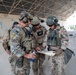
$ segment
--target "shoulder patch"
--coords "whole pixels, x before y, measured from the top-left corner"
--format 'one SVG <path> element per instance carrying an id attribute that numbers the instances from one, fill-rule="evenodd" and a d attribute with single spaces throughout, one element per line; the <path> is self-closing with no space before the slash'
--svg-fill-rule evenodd
<path id="1" fill-rule="evenodd" d="M 10 37 L 13 38 L 17 35 L 15 33 L 11 33 Z"/>
<path id="2" fill-rule="evenodd" d="M 20 31 L 20 30 L 15 28 L 13 29 L 12 30 L 10 36 L 12 38 L 13 38 L 17 35 L 19 35 Z"/>
<path id="3" fill-rule="evenodd" d="M 19 30 L 17 29 L 13 29 L 12 32 L 18 35 L 19 34 Z"/>

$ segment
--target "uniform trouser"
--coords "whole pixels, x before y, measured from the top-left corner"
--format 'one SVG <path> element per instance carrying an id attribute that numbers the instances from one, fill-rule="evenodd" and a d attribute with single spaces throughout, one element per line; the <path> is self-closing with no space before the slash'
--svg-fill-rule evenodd
<path id="1" fill-rule="evenodd" d="M 15 62 L 14 56 L 11 54 L 9 57 L 9 61 L 11 66 L 11 70 L 14 75 L 16 73 L 15 70 L 16 67 Z"/>
<path id="2" fill-rule="evenodd" d="M 51 74 L 49 75 L 65 75 L 64 71 L 65 67 L 64 58 L 64 54 L 63 53 L 57 56 L 50 57 L 49 61 L 49 65 Z"/>
<path id="3" fill-rule="evenodd" d="M 45 75 L 43 68 L 43 63 L 45 59 L 45 55 L 41 54 L 37 54 L 37 58 L 36 58 L 34 63 L 32 63 L 32 67 L 34 75 Z"/>
<path id="4" fill-rule="evenodd" d="M 17 67 L 16 63 L 17 61 L 18 60 L 14 58 L 16 57 L 13 57 L 11 63 L 10 61 L 12 69 L 12 70 L 15 75 L 29 75 L 30 73 L 30 60 L 25 58 L 24 57 L 23 63 L 23 67 L 19 68 L 20 67 Z"/>

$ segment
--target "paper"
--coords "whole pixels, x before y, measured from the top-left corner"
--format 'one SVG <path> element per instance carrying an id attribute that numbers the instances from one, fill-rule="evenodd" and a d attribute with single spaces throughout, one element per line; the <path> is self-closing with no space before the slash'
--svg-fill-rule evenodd
<path id="1" fill-rule="evenodd" d="M 53 51 L 38 51 L 38 53 L 44 54 L 50 56 L 54 56 L 56 53 Z"/>

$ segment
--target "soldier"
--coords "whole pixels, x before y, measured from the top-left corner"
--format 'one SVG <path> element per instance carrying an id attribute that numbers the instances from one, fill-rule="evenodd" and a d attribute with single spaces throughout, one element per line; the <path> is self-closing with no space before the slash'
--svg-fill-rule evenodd
<path id="1" fill-rule="evenodd" d="M 65 67 L 64 60 L 64 49 L 65 51 L 68 44 L 68 37 L 66 32 L 64 31 L 62 31 L 62 29 L 57 30 L 56 28 L 58 23 L 58 19 L 54 16 L 49 16 L 46 21 L 46 23 L 50 28 L 48 32 L 47 39 L 48 50 L 51 51 L 55 51 L 56 55 L 55 53 L 55 56 L 49 58 L 49 62 L 50 66 L 49 64 L 51 73 L 50 75 L 65 75 L 64 72 Z"/>
<path id="2" fill-rule="evenodd" d="M 4 49 L 7 53 L 8 55 L 9 53 L 9 61 L 11 65 L 12 72 L 14 73 L 15 72 L 14 69 L 15 66 L 13 61 L 11 60 L 13 59 L 11 55 L 10 44 L 9 46 L 10 34 L 11 30 L 18 24 L 19 24 L 19 23 L 15 21 L 12 26 L 13 27 L 9 28 L 7 35 L 8 36 L 4 39 L 2 44 Z"/>
<path id="3" fill-rule="evenodd" d="M 29 14 L 25 12 L 23 14 L 23 11 L 20 15 L 20 19 L 19 17 L 20 22 L 17 26 L 12 29 L 10 33 L 10 43 L 11 53 L 13 60 L 12 61 L 14 62 L 15 68 L 15 75 L 29 75 L 30 73 L 30 60 L 28 59 L 32 58 L 36 58 L 35 54 L 30 53 L 30 52 L 32 49 L 34 45 L 32 46 L 31 40 L 33 39 L 32 35 L 30 34 L 29 33 L 27 29 L 25 28 L 28 26 Z"/>
<path id="4" fill-rule="evenodd" d="M 45 44 L 46 41 L 45 40 L 46 35 L 47 31 L 45 27 L 40 25 L 40 20 L 36 17 L 35 16 L 31 22 L 32 26 L 33 26 L 32 31 L 32 33 L 35 38 L 36 43 L 35 44 L 36 48 L 35 49 L 36 51 L 40 50 L 44 50 L 46 45 Z M 36 61 L 32 64 L 33 70 L 34 75 L 46 75 L 45 74 L 43 70 L 43 63 L 45 59 L 45 55 L 37 53 L 36 57 L 37 56 L 38 57 L 34 60 Z M 40 74 L 38 74 L 38 73 L 39 73 Z"/>

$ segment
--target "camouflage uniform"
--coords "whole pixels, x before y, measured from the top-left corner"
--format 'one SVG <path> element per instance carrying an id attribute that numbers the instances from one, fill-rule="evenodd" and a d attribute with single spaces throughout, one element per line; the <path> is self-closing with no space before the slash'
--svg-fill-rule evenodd
<path id="1" fill-rule="evenodd" d="M 7 37 L 3 40 L 3 46 L 5 50 L 9 55 L 9 59 L 8 57 L 9 62 L 11 65 L 12 73 L 15 73 L 15 64 L 14 66 L 15 63 L 11 60 L 13 60 L 13 56 L 11 54 L 10 46 L 9 42 L 10 38 L 10 33 L 13 28 L 18 24 L 18 22 L 14 22 L 11 28 L 10 27 L 7 33 Z"/>
<path id="2" fill-rule="evenodd" d="M 12 28 L 11 27 L 8 31 L 6 38 L 4 39 L 2 44 L 5 51 L 9 54 L 11 53 L 10 50 L 9 41 L 10 37 L 8 36 L 10 36 L 10 32 Z"/>
<path id="3" fill-rule="evenodd" d="M 26 58 L 23 57 L 26 52 L 27 54 L 31 52 L 30 51 L 34 48 L 34 45 L 32 43 L 33 36 L 27 33 L 27 29 L 26 28 L 22 28 L 22 27 L 18 25 L 17 27 L 16 25 L 16 27 L 12 29 L 10 36 L 10 43 L 11 49 L 12 55 L 11 53 L 12 57 L 12 60 L 11 60 L 14 66 L 14 68 L 15 74 L 20 75 L 29 75 L 30 71 L 30 60 Z"/>
<path id="4" fill-rule="evenodd" d="M 57 29 L 55 28 L 53 31 L 50 27 L 48 34 L 47 39 L 48 50 L 53 51 L 53 50 L 57 52 L 59 50 L 60 50 L 62 51 L 58 54 L 54 56 L 49 58 L 49 65 L 51 73 L 51 75 L 65 75 L 64 71 L 65 67 L 64 56 L 63 48 L 65 51 L 68 44 L 68 38 L 67 31 L 64 29 L 63 28 Z M 48 22 L 47 24 L 50 25 L 52 24 Z M 51 25 L 57 25 L 55 23 Z M 51 20 L 50 18 L 49 21 Z M 48 21 L 48 20 L 47 19 L 47 21 Z"/>
<path id="5" fill-rule="evenodd" d="M 10 41 L 11 55 L 12 59 L 11 60 L 11 64 L 14 64 L 12 66 L 14 67 L 14 71 L 15 75 L 29 75 L 30 71 L 30 60 L 29 59 L 34 56 L 33 55 L 33 54 L 30 53 L 30 52 L 34 47 L 33 41 L 32 41 L 34 37 L 30 34 L 32 33 L 25 28 L 28 26 L 28 20 L 31 19 L 29 15 L 31 15 L 25 11 L 22 11 L 19 18 L 20 22 L 20 24 L 15 27 L 11 30 L 10 37 Z"/>
<path id="6" fill-rule="evenodd" d="M 32 33 L 35 38 L 36 43 L 35 44 L 36 44 L 36 47 L 39 47 L 41 50 L 44 50 L 43 46 L 42 45 L 43 45 L 43 43 L 45 43 L 45 36 L 46 36 L 47 31 L 46 28 L 44 26 L 40 26 L 40 28 L 39 29 L 36 29 L 35 28 L 32 30 Z M 44 71 L 43 71 L 43 63 L 45 59 L 45 55 L 37 53 L 37 58 L 36 58 L 34 63 L 32 63 L 32 67 L 33 67 L 33 73 L 34 73 L 34 75 L 45 75 Z M 35 24 L 33 24 L 34 25 L 38 23 L 35 21 Z M 35 19 L 36 20 L 36 19 Z"/>

